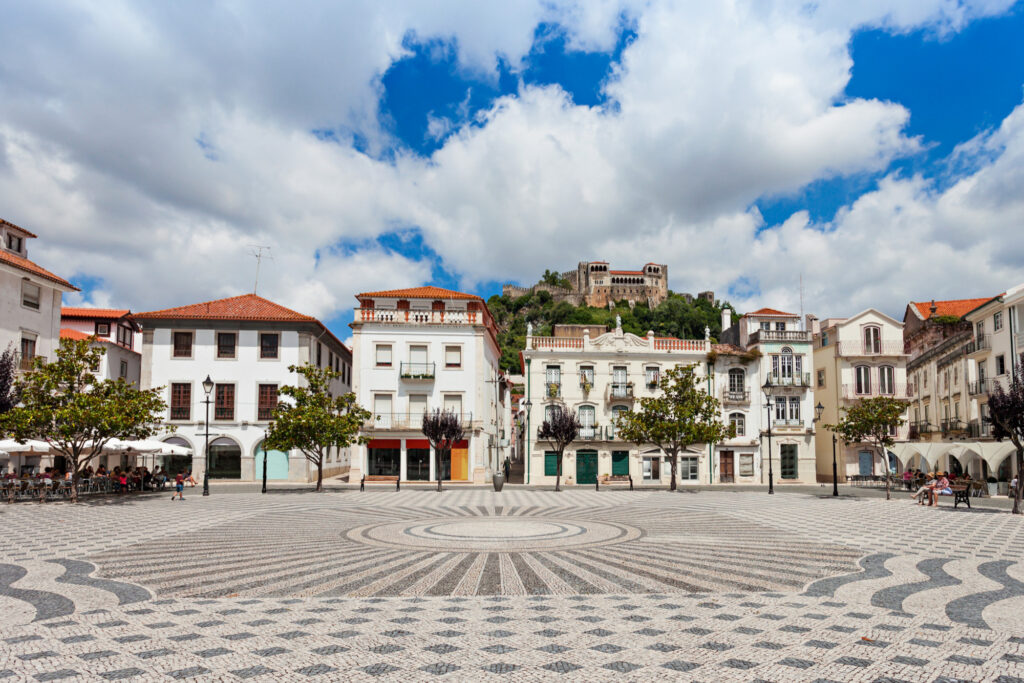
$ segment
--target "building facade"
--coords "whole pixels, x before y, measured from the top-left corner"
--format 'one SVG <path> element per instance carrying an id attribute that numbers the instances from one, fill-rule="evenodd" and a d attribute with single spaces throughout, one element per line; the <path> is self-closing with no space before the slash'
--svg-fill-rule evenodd
<path id="1" fill-rule="evenodd" d="M 18 355 L 20 371 L 30 368 L 34 357 L 40 356 L 53 361 L 60 338 L 62 298 L 65 293 L 79 290 L 70 283 L 29 260 L 27 242 L 37 236 L 27 230 L 0 218 L 0 353 L 11 347 Z"/>
<path id="2" fill-rule="evenodd" d="M 647 263 L 640 270 L 611 270 L 608 263 L 604 261 L 589 262 L 579 262 L 576 270 L 561 273 L 561 278 L 569 283 L 569 288 L 542 283 L 529 288 L 507 285 L 503 286 L 503 294 L 515 297 L 543 290 L 549 292 L 555 301 L 566 301 L 578 306 L 606 307 L 624 299 L 631 304 L 646 303 L 652 308 L 664 301 L 668 294 L 668 269 L 666 264 Z M 714 304 L 714 292 L 702 292 L 697 296 Z"/>
<path id="3" fill-rule="evenodd" d="M 914 397 L 913 386 L 908 383 L 906 366 L 908 357 L 904 347 L 903 324 L 873 309 L 868 309 L 850 318 L 833 318 L 814 323 L 814 398 L 824 409 L 820 419 L 826 424 L 836 424 L 844 415 L 845 409 L 865 398 L 885 396 L 908 401 Z M 833 443 L 832 432 L 822 427 L 816 441 L 817 480 L 831 483 L 834 447 L 839 481 L 844 482 L 852 475 L 879 475 L 884 473 L 884 466 L 878 454 L 870 447 L 863 444 L 844 444 L 840 439 Z M 906 421 L 894 435 L 897 441 L 906 441 L 910 428 Z M 900 470 L 900 460 L 891 452 L 888 457 L 890 470 Z"/>
<path id="4" fill-rule="evenodd" d="M 97 342 L 104 350 L 104 359 L 98 374 L 101 379 L 115 379 L 122 378 L 138 387 L 141 379 L 141 329 L 127 309 L 109 309 L 74 307 L 63 307 L 61 313 L 61 338 L 84 339 L 95 337 Z"/>
<path id="5" fill-rule="evenodd" d="M 316 468 L 298 451 L 287 453 L 262 448 L 265 433 L 278 399 L 278 388 L 284 385 L 302 385 L 301 376 L 288 370 L 290 365 L 312 364 L 332 369 L 340 374 L 329 389 L 336 395 L 350 392 L 352 353 L 319 321 L 252 294 L 133 315 L 142 328 L 142 388 L 161 387 L 168 406 L 166 422 L 170 429 L 156 438 L 193 449 L 193 462 L 175 462 L 171 468 L 191 467 L 196 478 L 201 478 L 208 462 L 210 478 L 255 481 L 262 479 L 265 457 L 269 480 L 316 481 Z M 346 473 L 350 464 L 348 448 L 331 454 L 323 468 L 325 477 Z M 208 375 L 216 386 L 207 398 L 202 383 Z M 209 453 L 203 458 L 206 436 L 207 410 L 209 414 Z"/>
<path id="6" fill-rule="evenodd" d="M 506 384 L 499 370 L 500 351 L 497 340 L 497 328 L 482 298 L 433 286 L 361 293 L 353 322 L 353 382 L 358 402 L 373 413 L 364 430 L 368 443 L 357 447 L 350 480 L 359 481 L 362 475 L 397 476 L 403 481 L 436 481 L 436 463 L 428 441 L 421 431 L 424 412 L 443 409 L 460 415 L 466 436 L 441 465 L 441 478 L 448 481 L 481 483 L 489 480 L 508 454 L 511 412 Z"/>

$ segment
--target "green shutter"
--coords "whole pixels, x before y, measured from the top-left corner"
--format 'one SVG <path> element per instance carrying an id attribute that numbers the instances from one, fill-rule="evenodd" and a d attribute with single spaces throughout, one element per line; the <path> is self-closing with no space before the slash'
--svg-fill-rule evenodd
<path id="1" fill-rule="evenodd" d="M 629 464 L 629 455 L 628 451 L 612 451 L 612 475 L 630 475 Z"/>
<path id="2" fill-rule="evenodd" d="M 545 476 L 557 476 L 557 453 L 549 451 L 545 452 L 544 471 Z"/>

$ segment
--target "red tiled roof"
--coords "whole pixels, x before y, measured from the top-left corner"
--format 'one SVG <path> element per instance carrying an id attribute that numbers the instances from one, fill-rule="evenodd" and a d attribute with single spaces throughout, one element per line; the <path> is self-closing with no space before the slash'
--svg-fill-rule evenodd
<path id="1" fill-rule="evenodd" d="M 63 318 L 89 318 L 114 319 L 123 317 L 131 313 L 129 309 L 111 309 L 80 307 L 62 307 L 61 314 Z"/>
<path id="2" fill-rule="evenodd" d="M 796 314 L 784 312 L 770 308 L 762 308 L 756 311 L 746 313 L 743 317 L 750 316 L 780 316 L 795 317 Z"/>
<path id="3" fill-rule="evenodd" d="M 79 291 L 79 289 L 67 281 L 44 269 L 28 259 L 4 250 L 0 250 L 0 261 L 58 284 L 73 291 Z"/>
<path id="4" fill-rule="evenodd" d="M 31 238 L 37 238 L 37 235 L 36 235 L 30 231 L 10 222 L 4 219 L 0 218 L 0 225 L 2 225 L 19 230 L 27 236 Z"/>
<path id="5" fill-rule="evenodd" d="M 60 331 L 60 337 L 63 338 L 75 340 L 88 340 L 91 335 L 80 331 L 68 328 L 62 328 Z"/>
<path id="6" fill-rule="evenodd" d="M 423 286 L 421 287 L 360 293 L 356 295 L 357 298 L 370 297 L 420 299 L 440 299 L 483 300 L 478 296 L 433 286 Z"/>
<path id="7" fill-rule="evenodd" d="M 934 315 L 939 316 L 955 316 L 959 318 L 978 307 L 992 300 L 995 297 L 986 297 L 969 299 L 934 301 L 936 311 Z M 925 319 L 929 319 L 932 315 L 931 310 L 932 302 L 911 302 L 912 305 L 916 307 L 921 316 Z"/>
<path id="8" fill-rule="evenodd" d="M 319 322 L 314 318 L 297 312 L 253 294 L 244 295 L 172 308 L 133 314 L 135 319 L 189 319 L 212 320 L 235 320 L 277 322 Z"/>

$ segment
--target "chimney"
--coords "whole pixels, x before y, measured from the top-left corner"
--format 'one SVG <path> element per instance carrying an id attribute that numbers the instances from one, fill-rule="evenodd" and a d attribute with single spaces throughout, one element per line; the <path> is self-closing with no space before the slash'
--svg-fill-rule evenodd
<path id="1" fill-rule="evenodd" d="M 930 312 L 931 316 L 935 315 L 937 311 L 937 307 L 935 303 L 935 302 L 934 298 L 931 302 L 930 308 Z"/>
<path id="2" fill-rule="evenodd" d="M 721 312 L 721 328 L 723 332 L 731 327 L 731 318 L 732 312 L 729 307 L 724 307 Z"/>
<path id="3" fill-rule="evenodd" d="M 810 332 L 815 335 L 820 333 L 820 323 L 818 318 L 813 314 L 807 314 L 805 317 L 805 330 Z"/>

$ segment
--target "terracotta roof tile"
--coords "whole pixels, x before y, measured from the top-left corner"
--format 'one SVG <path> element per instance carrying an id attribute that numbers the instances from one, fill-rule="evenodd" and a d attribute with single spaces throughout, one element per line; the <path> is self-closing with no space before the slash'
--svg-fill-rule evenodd
<path id="1" fill-rule="evenodd" d="M 61 314 L 63 318 L 93 318 L 114 319 L 123 317 L 130 314 L 130 310 L 126 309 L 112 309 L 81 307 L 62 307 Z"/>
<path id="2" fill-rule="evenodd" d="M 711 349 L 714 353 L 729 355 L 742 355 L 746 352 L 741 348 L 732 344 L 712 344 Z"/>
<path id="3" fill-rule="evenodd" d="M 7 226 L 7 227 L 16 229 L 20 231 L 30 238 L 37 238 L 37 235 L 36 235 L 30 231 L 10 222 L 4 219 L 0 218 L 0 225 Z"/>
<path id="4" fill-rule="evenodd" d="M 432 286 L 420 287 L 359 293 L 356 298 L 370 297 L 420 299 L 440 299 L 483 300 L 481 297 L 474 295 Z"/>
<path id="5" fill-rule="evenodd" d="M 750 316 L 781 316 L 796 317 L 796 314 L 779 311 L 780 310 L 769 308 L 762 308 L 756 311 L 746 313 L 743 317 Z"/>
<path id="6" fill-rule="evenodd" d="M 30 260 L 12 253 L 5 250 L 0 250 L 0 262 L 2 262 L 56 283 L 72 291 L 79 291 L 79 289 L 66 280 L 63 279 L 39 266 Z"/>
<path id="7" fill-rule="evenodd" d="M 60 337 L 63 338 L 75 340 L 82 340 L 89 339 L 90 335 L 80 331 L 68 328 L 62 328 L 60 331 Z"/>
<path id="8" fill-rule="evenodd" d="M 244 295 L 172 308 L 133 314 L 135 319 L 187 319 L 210 320 L 235 320 L 277 322 L 319 322 L 314 318 L 297 312 L 253 294 Z"/>
<path id="9" fill-rule="evenodd" d="M 936 311 L 934 315 L 939 316 L 952 316 L 961 317 L 976 308 L 992 300 L 995 297 L 986 297 L 969 299 L 934 301 Z M 932 316 L 931 307 L 933 302 L 911 302 L 917 309 L 924 319 L 928 319 Z"/>

